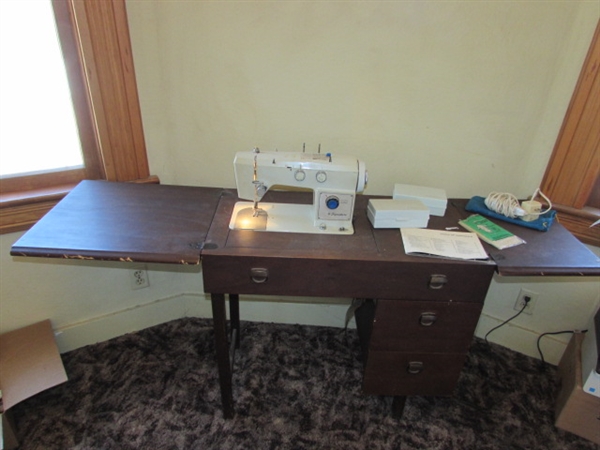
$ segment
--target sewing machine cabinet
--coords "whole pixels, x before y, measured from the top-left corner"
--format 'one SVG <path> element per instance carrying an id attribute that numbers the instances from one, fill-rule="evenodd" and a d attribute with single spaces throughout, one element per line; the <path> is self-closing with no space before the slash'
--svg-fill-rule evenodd
<path id="1" fill-rule="evenodd" d="M 399 229 L 372 229 L 366 215 L 367 196 L 358 196 L 354 223 L 355 233 L 351 236 L 339 236 L 284 233 L 263 233 L 244 230 L 230 230 L 225 226 L 236 200 L 234 194 L 222 197 L 206 241 L 202 262 L 205 291 L 224 299 L 224 294 L 268 296 L 272 295 L 364 298 L 374 302 L 373 315 L 356 321 L 359 325 L 365 364 L 363 389 L 366 394 L 399 396 L 420 395 L 451 395 L 468 351 L 487 291 L 496 266 L 488 261 L 463 261 L 406 255 L 403 250 Z M 445 218 L 432 218 L 432 225 L 440 229 L 457 222 L 451 211 Z M 298 198 L 298 193 L 272 193 L 272 201 L 287 201 Z"/>
<path id="2" fill-rule="evenodd" d="M 224 417 L 232 417 L 234 413 L 232 389 L 232 352 L 240 340 L 239 295 L 345 297 L 364 300 L 355 315 L 365 365 L 363 386 L 365 394 L 392 395 L 397 400 L 412 395 L 450 395 L 454 389 L 469 347 L 494 271 L 501 276 L 599 276 L 598 258 L 557 222 L 548 232 L 538 232 L 506 223 L 501 225 L 524 239 L 528 244 L 501 251 L 483 244 L 491 258 L 487 261 L 467 261 L 405 255 L 399 229 L 373 229 L 365 212 L 369 196 L 357 196 L 353 222 L 356 233 L 346 236 L 288 233 L 271 233 L 229 229 L 228 225 L 237 196 L 234 190 L 200 187 L 188 187 L 84 181 L 13 245 L 11 255 L 63 258 L 77 260 L 104 260 L 142 263 L 201 264 L 205 291 L 211 295 L 216 350 Z M 470 214 L 464 210 L 465 200 L 450 200 L 444 217 L 430 216 L 428 228 L 445 230 Z M 310 203 L 313 194 L 298 192 L 268 192 L 264 201 Z M 230 317 L 225 313 L 226 296 L 229 297 Z"/>

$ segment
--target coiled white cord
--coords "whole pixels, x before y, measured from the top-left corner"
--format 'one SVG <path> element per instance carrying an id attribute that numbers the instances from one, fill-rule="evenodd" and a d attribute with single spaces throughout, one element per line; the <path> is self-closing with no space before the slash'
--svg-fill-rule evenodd
<path id="1" fill-rule="evenodd" d="M 484 202 L 487 207 L 491 210 L 510 218 L 514 218 L 524 216 L 526 213 L 521 207 L 517 198 L 513 194 L 507 193 L 491 192 L 486 198 Z"/>
<path id="2" fill-rule="evenodd" d="M 552 204 L 549 198 L 543 194 L 538 187 L 534 192 L 529 201 L 524 201 L 521 205 L 515 196 L 509 193 L 503 193 L 493 192 L 488 195 L 484 202 L 487 207 L 491 210 L 510 218 L 515 218 L 519 217 L 526 221 L 536 220 L 539 216 L 546 213 L 551 210 Z M 549 204 L 547 210 L 541 211 L 541 203 L 534 201 L 538 194 Z"/>

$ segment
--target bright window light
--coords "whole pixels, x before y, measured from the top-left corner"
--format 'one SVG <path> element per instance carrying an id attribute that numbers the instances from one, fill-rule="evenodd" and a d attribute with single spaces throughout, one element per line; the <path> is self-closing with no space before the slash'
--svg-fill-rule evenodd
<path id="1" fill-rule="evenodd" d="M 0 0 L 0 177 L 30 174 L 83 166 L 82 152 L 67 79 L 50 0 L 25 1 L 21 0 Z"/>

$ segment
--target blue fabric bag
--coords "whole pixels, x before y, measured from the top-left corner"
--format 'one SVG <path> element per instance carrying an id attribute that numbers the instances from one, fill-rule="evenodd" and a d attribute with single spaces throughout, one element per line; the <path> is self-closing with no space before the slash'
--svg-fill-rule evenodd
<path id="1" fill-rule="evenodd" d="M 484 202 L 485 198 L 479 196 L 475 196 L 470 199 L 465 208 L 468 211 L 501 220 L 521 226 L 541 231 L 547 231 L 552 224 L 556 216 L 556 211 L 551 210 L 539 216 L 536 220 L 528 222 L 518 218 L 510 218 L 488 209 Z"/>

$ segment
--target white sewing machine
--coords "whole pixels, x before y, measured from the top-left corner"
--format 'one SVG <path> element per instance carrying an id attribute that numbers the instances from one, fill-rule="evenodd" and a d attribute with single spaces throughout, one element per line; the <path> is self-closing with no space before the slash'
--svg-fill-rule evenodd
<path id="1" fill-rule="evenodd" d="M 238 196 L 252 202 L 237 202 L 229 225 L 230 229 L 242 229 L 259 231 L 290 232 L 324 234 L 354 234 L 352 219 L 356 194 L 363 191 L 367 183 L 367 171 L 364 163 L 353 156 L 294 152 L 261 152 L 258 148 L 250 152 L 237 152 L 234 161 L 234 167 Z M 272 188 L 279 189 L 291 188 L 309 189 L 313 191 L 313 205 L 273 203 L 261 203 L 263 196 Z"/>

